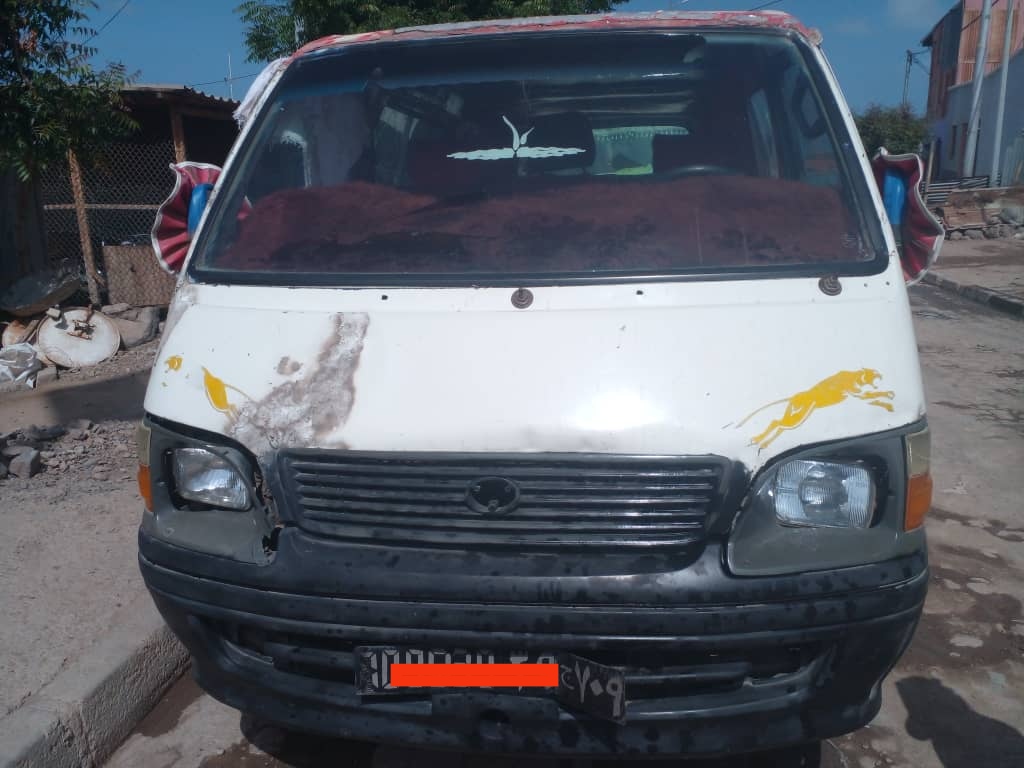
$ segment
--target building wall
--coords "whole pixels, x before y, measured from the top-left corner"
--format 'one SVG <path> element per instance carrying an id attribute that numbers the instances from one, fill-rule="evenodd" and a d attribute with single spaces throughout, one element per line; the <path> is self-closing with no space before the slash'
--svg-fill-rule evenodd
<path id="1" fill-rule="evenodd" d="M 971 82 L 974 76 L 981 25 L 980 19 L 983 0 L 962 0 L 940 20 L 930 34 L 931 60 L 927 115 L 931 120 L 940 120 L 945 116 L 948 106 L 948 89 L 960 84 Z M 1000 67 L 1007 19 L 1006 0 L 1002 0 L 992 11 L 986 60 L 986 74 Z M 1024 47 L 1024 0 L 1017 0 L 1014 11 L 1014 22 L 1011 55 Z"/>
<path id="2" fill-rule="evenodd" d="M 970 82 L 974 76 L 981 25 L 980 19 L 983 0 L 964 0 L 963 11 L 963 27 L 960 40 L 960 49 L 957 83 Z M 1001 64 L 1003 44 L 1007 20 L 1006 0 L 992 8 L 986 57 L 986 74 L 995 70 Z M 1022 0 L 1017 0 L 1014 12 L 1015 20 L 1011 54 L 1024 46 L 1024 25 L 1020 24 Z"/>
<path id="3" fill-rule="evenodd" d="M 933 120 L 940 119 L 946 112 L 947 89 L 957 84 L 957 77 L 959 66 L 959 46 L 963 15 L 961 6 L 957 5 L 946 14 L 933 30 L 930 36 L 931 54 L 927 116 Z"/>
<path id="4" fill-rule="evenodd" d="M 1016 168 L 1003 168 L 1014 145 L 1024 134 L 1024 48 L 1010 57 L 1002 144 L 997 154 L 994 146 L 995 122 L 1000 82 L 1000 69 L 985 77 L 983 85 L 979 136 L 975 169 L 966 169 L 962 167 L 966 138 L 966 131 L 970 116 L 972 86 L 969 82 L 948 89 L 946 117 L 933 125 L 933 134 L 942 141 L 939 150 L 942 154 L 939 178 L 953 178 L 961 176 L 986 175 L 992 173 L 994 157 L 998 156 L 1000 169 L 1007 183 L 1015 176 Z"/>

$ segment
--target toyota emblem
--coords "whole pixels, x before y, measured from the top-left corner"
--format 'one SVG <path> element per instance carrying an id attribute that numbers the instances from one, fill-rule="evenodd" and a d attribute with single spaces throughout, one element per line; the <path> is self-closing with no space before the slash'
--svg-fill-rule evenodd
<path id="1" fill-rule="evenodd" d="M 520 491 L 518 485 L 509 479 L 496 477 L 486 477 L 472 480 L 467 487 L 466 496 L 466 504 L 473 511 L 482 514 L 492 516 L 502 515 L 510 512 L 518 506 L 520 499 Z"/>

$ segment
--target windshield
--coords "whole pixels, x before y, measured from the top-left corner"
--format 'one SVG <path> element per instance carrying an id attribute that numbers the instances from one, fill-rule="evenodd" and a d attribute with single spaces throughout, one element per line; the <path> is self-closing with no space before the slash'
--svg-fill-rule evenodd
<path id="1" fill-rule="evenodd" d="M 844 128 L 795 41 L 783 35 L 730 33 L 678 34 L 632 33 L 517 35 L 450 41 L 365 46 L 308 56 L 290 67 L 260 117 L 220 197 L 192 268 L 226 279 L 273 275 L 273 282 L 485 282 L 491 278 L 605 277 L 807 269 L 874 271 L 866 264 L 885 257 L 876 223 L 860 214 L 867 193 Z"/>

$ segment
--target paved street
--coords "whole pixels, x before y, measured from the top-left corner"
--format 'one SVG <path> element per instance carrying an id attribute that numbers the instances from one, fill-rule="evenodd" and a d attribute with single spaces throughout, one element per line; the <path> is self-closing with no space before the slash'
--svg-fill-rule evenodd
<path id="1" fill-rule="evenodd" d="M 885 685 L 883 711 L 869 727 L 821 746 L 821 765 L 830 768 L 1009 768 L 1024 765 L 1024 589 L 1024 524 L 1021 489 L 1024 466 L 1024 326 L 1021 322 L 927 286 L 914 289 L 915 317 L 924 370 L 933 436 L 934 508 L 928 523 L 932 578 L 925 614 L 912 646 Z M 272 728 L 255 725 L 202 694 L 188 679 L 178 684 L 108 763 L 108 768 L 212 768 L 302 766 L 343 766 L 385 768 L 440 766 L 480 767 L 590 765 L 590 761 L 506 760 L 431 753 L 326 740 L 293 739 Z M 730 761 L 714 766 L 779 766 L 783 768 L 816 764 L 807 753 L 788 759 Z"/>

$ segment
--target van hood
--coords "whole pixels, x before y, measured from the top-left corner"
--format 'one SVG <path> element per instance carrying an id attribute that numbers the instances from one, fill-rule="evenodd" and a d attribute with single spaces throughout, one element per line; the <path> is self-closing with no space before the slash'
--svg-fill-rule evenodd
<path id="1" fill-rule="evenodd" d="M 282 447 L 313 447 L 375 451 L 560 452 L 661 455 L 723 455 L 755 471 L 773 457 L 796 447 L 882 431 L 910 424 L 924 416 L 924 401 L 909 307 L 897 261 L 881 276 L 842 279 L 842 294 L 828 297 L 810 278 L 536 288 L 529 308 L 515 308 L 508 288 L 356 290 L 181 284 L 174 300 L 145 401 L 148 414 L 236 439 L 264 462 Z"/>

